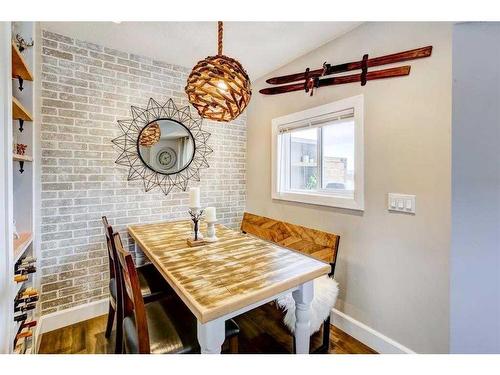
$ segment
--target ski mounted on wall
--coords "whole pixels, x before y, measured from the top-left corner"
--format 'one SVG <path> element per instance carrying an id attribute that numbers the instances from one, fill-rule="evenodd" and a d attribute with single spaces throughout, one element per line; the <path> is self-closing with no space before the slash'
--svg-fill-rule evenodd
<path id="1" fill-rule="evenodd" d="M 379 57 L 373 58 L 368 58 L 368 54 L 363 55 L 362 60 L 353 62 L 335 65 L 324 63 L 322 69 L 310 70 L 308 67 L 305 72 L 276 77 L 266 79 L 266 83 L 283 86 L 263 88 L 259 92 L 266 95 L 272 95 L 295 91 L 304 90 L 312 95 L 315 88 L 334 85 L 356 82 L 360 82 L 363 87 L 367 81 L 372 80 L 410 75 L 410 65 L 368 72 L 368 68 L 428 57 L 432 54 L 432 46 L 429 46 L 420 48 Z M 348 71 L 361 70 L 361 73 L 334 77 L 323 77 L 338 73 L 350 72 Z"/>

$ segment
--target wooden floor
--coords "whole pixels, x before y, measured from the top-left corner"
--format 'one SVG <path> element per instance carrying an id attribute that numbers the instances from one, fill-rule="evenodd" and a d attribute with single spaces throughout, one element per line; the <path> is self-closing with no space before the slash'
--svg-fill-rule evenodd
<path id="1" fill-rule="evenodd" d="M 109 341 L 104 336 L 106 321 L 106 316 L 102 316 L 43 334 L 41 338 L 39 353 L 50 354 L 98 354 L 114 352 L 114 333 Z M 239 353 L 265 353 L 269 354 L 284 353 L 290 353 L 292 349 L 292 339 L 285 329 L 276 325 L 266 314 L 275 314 L 270 310 L 257 309 L 235 319 L 240 326 L 241 332 L 239 339 Z M 330 354 L 375 354 L 373 350 L 332 325 L 330 337 Z M 313 336 L 311 343 L 312 348 L 319 346 L 321 338 L 321 331 Z"/>

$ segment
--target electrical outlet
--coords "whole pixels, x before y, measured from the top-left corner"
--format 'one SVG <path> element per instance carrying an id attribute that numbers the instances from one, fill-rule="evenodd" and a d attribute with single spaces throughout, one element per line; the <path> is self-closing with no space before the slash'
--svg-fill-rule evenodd
<path id="1" fill-rule="evenodd" d="M 393 193 L 388 193 L 388 210 L 391 211 L 402 212 L 414 214 L 416 213 L 416 196 L 412 195 Z"/>

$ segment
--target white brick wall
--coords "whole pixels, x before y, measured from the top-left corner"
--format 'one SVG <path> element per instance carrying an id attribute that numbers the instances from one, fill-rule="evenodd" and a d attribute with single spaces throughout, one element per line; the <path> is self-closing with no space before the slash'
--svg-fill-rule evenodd
<path id="1" fill-rule="evenodd" d="M 101 216 L 107 215 L 112 225 L 121 232 L 125 243 L 129 243 L 125 229 L 128 224 L 174 219 L 187 216 L 188 193 L 177 191 L 165 196 L 158 190 L 144 193 L 141 182 L 126 182 L 128 169 L 114 164 L 117 154 L 110 141 L 119 134 L 116 120 L 129 117 L 131 105 L 145 107 L 150 96 L 161 103 L 172 97 L 178 106 L 189 105 L 183 90 L 189 69 L 144 57 L 77 40 L 43 30 L 42 69 L 42 121 L 41 128 L 42 142 L 42 256 L 41 263 L 42 283 L 41 307 L 44 314 L 107 297 L 108 267 Z M 214 151 L 209 157 L 210 168 L 201 171 L 201 182 L 188 185 L 201 187 L 203 204 L 216 206 L 221 222 L 234 227 L 238 226 L 245 206 L 246 119 L 244 114 L 230 124 L 204 122 L 205 129 L 211 133 L 209 144 Z"/>

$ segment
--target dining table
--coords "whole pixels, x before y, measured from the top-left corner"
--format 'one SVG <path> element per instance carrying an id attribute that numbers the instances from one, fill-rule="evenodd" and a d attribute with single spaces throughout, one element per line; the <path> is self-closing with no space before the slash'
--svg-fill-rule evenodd
<path id="1" fill-rule="evenodd" d="M 197 319 L 197 335 L 201 353 L 220 353 L 225 337 L 225 321 L 292 292 L 295 303 L 296 324 L 294 332 L 296 353 L 309 353 L 311 303 L 314 293 L 314 285 L 313 280 L 330 272 L 330 265 L 307 255 L 294 251 L 220 224 L 216 225 L 217 241 L 204 243 L 199 246 L 189 246 L 187 240 L 193 233 L 191 220 L 180 220 L 128 226 L 128 232 L 134 243 L 154 265 L 169 284 L 191 311 Z M 201 232 L 206 231 L 206 224 L 201 222 Z"/>

